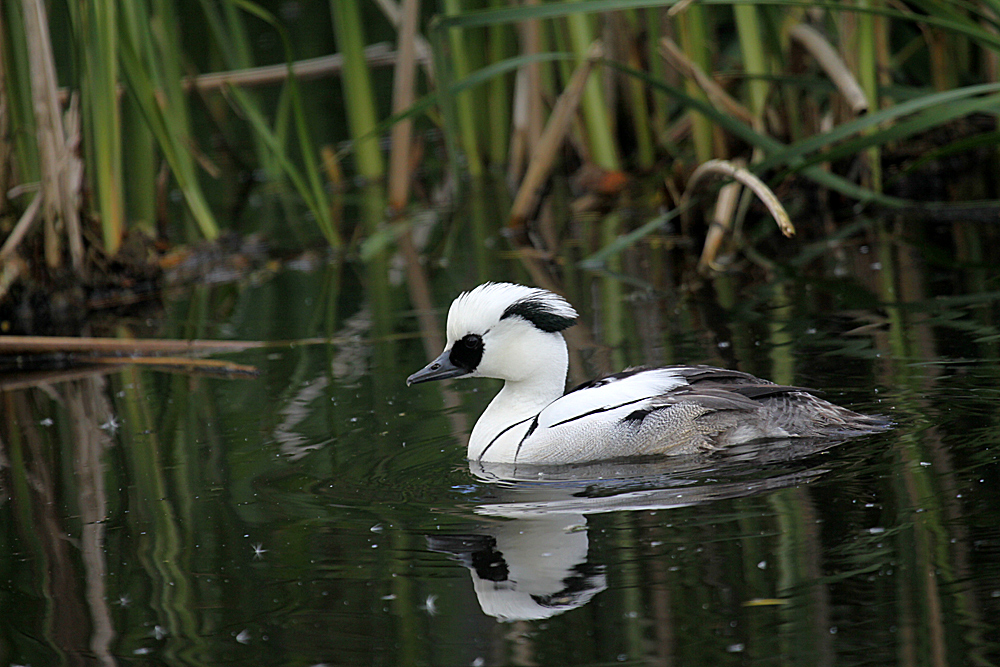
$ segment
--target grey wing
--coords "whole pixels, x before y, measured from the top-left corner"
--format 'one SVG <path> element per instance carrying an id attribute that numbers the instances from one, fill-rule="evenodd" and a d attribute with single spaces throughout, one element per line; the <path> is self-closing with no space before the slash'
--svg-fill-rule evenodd
<path id="1" fill-rule="evenodd" d="M 739 428 L 741 423 L 758 421 L 748 417 L 760 410 L 760 403 L 740 393 L 716 387 L 691 387 L 651 399 L 648 403 L 630 413 L 621 422 L 621 438 L 634 441 L 639 454 L 686 454 L 716 449 L 721 445 L 719 441 L 722 434 Z"/>
<path id="2" fill-rule="evenodd" d="M 708 367 L 689 367 L 683 372 L 691 387 L 654 398 L 641 412 L 637 411 L 627 417 L 634 436 L 648 453 L 684 453 L 709 450 L 765 438 L 777 438 L 857 434 L 886 429 L 888 422 L 880 417 L 860 414 L 816 397 L 806 388 L 776 384 L 742 372 Z"/>

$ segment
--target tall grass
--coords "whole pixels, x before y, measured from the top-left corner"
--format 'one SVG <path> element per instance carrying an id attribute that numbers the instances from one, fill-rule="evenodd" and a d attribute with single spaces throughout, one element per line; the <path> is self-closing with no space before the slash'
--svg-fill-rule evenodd
<path id="1" fill-rule="evenodd" d="M 919 204 L 883 191 L 883 157 L 917 135 L 974 113 L 988 113 L 995 103 L 989 96 L 996 72 L 978 62 L 990 62 L 998 47 L 995 16 L 941 3 L 924 3 L 922 16 L 870 1 L 837 4 L 784 2 L 734 3 L 722 0 L 694 3 L 592 0 L 579 2 L 556 2 L 447 15 L 431 28 L 452 33 L 533 20 L 554 30 L 589 28 L 615 44 L 604 60 L 604 82 L 623 79 L 644 89 L 643 113 L 633 113 L 639 94 L 627 94 L 633 112 L 619 117 L 613 137 L 615 151 L 625 158 L 622 164 L 647 165 L 648 133 L 655 133 L 656 161 L 663 173 L 688 173 L 710 159 L 746 156 L 750 168 L 774 185 L 793 177 L 836 192 L 845 199 L 899 209 Z M 567 143 L 582 161 L 613 169 L 593 148 L 597 125 L 581 121 Z M 801 24 L 826 41 L 840 69 L 803 50 L 790 34 Z M 661 36 L 680 44 L 683 53 L 669 62 L 684 62 L 675 69 L 655 57 L 629 58 L 646 44 L 659 44 Z M 616 15 L 642 8 L 647 12 L 646 31 L 633 33 Z M 587 96 L 581 107 L 581 119 L 593 118 L 595 106 L 616 111 L 622 104 Z M 947 42 L 949 53 L 970 55 L 953 61 L 951 86 L 942 72 L 941 44 Z M 868 96 L 870 115 L 856 118 L 857 102 L 845 97 L 852 86 Z M 961 136 L 962 150 L 993 145 L 993 135 Z M 637 236 L 622 230 L 633 243 L 660 227 L 653 220 Z M 603 265 L 611 255 L 605 251 L 587 259 L 587 266 Z M 566 81 L 561 66 L 551 63 L 552 79 Z M 618 238 L 606 246 L 623 249 Z M 462 85 L 461 79 L 440 85 Z M 661 122 L 650 126 L 647 117 Z"/>
<path id="2" fill-rule="evenodd" d="M 79 223 L 72 220 L 83 215 L 84 225 L 99 229 L 99 249 L 106 255 L 115 255 L 125 235 L 135 229 L 153 236 L 158 228 L 174 230 L 173 241 L 212 240 L 220 233 L 219 213 L 205 193 L 205 184 L 221 177 L 209 149 L 211 137 L 195 132 L 192 117 L 200 103 L 191 97 L 188 76 L 195 62 L 205 62 L 205 52 L 192 49 L 184 34 L 195 29 L 194 16 L 174 0 L 138 0 L 126 3 L 31 2 L 4 3 L 0 8 L 1 98 L 6 102 L 0 154 L 14 157 L 5 188 L 26 202 L 18 207 L 0 206 L 6 220 L 23 212 L 14 239 L 29 244 L 35 216 L 45 218 L 45 245 L 48 264 L 55 269 L 69 259 L 78 270 L 84 270 Z M 242 125 L 255 141 L 261 163 L 292 184 L 332 245 L 340 244 L 318 157 L 294 77 L 288 77 L 280 108 L 264 110 L 254 98 L 237 90 L 230 97 L 232 111 L 224 122 Z M 230 0 L 220 5 L 206 1 L 199 3 L 211 42 L 197 47 L 219 54 L 219 60 L 234 69 L 253 65 L 246 29 L 247 17 L 262 21 L 284 42 L 287 63 L 295 57 L 281 25 L 256 3 Z M 49 40 L 47 35 L 52 13 L 68 15 L 70 31 Z M 172 208 L 165 195 L 175 188 L 183 203 L 179 220 L 153 218 Z M 33 255 L 31 250 L 13 245 L 4 248 L 4 258 Z M 41 206 L 28 207 L 26 194 L 38 190 Z M 53 48 L 52 41 L 69 46 Z M 55 81 L 65 87 L 57 93 Z M 77 99 L 78 107 L 65 104 Z"/>
<path id="3" fill-rule="evenodd" d="M 363 52 L 365 35 L 361 18 L 358 0 L 331 0 L 331 10 L 333 14 L 333 22 L 339 48 L 345 59 L 345 68 L 342 79 L 344 89 L 345 111 L 355 139 L 354 155 L 358 173 L 368 179 L 377 180 L 384 176 L 384 160 L 378 145 L 378 138 L 371 133 L 377 123 L 371 82 Z"/>
<path id="4" fill-rule="evenodd" d="M 712 159 L 740 158 L 773 186 L 794 178 L 856 202 L 899 208 L 916 204 L 885 189 L 884 157 L 918 135 L 974 113 L 995 113 L 1000 21 L 993 12 L 974 4 L 920 3 L 921 13 L 871 0 L 848 3 L 711 0 L 693 3 L 645 0 L 589 0 L 511 3 L 450 0 L 423 10 L 416 34 L 405 38 L 406 44 L 433 44 L 434 73 L 405 85 L 418 95 L 410 107 L 393 109 L 372 83 L 367 48 L 376 39 L 398 40 L 395 34 L 370 35 L 375 26 L 362 18 L 375 10 L 363 0 L 331 1 L 332 24 L 314 20 L 316 30 L 340 50 L 343 107 L 331 127 L 350 126 L 350 146 L 340 151 L 346 165 L 370 183 L 386 177 L 382 142 L 397 122 L 415 123 L 415 134 L 433 125 L 443 131 L 446 161 L 476 179 L 491 168 L 517 178 L 526 172 L 543 125 L 594 41 L 603 41 L 605 54 L 591 73 L 563 143 L 550 149 L 565 168 L 594 167 L 604 175 L 630 170 L 673 179 Z M 208 133 L 197 129 L 192 117 L 204 102 L 192 98 L 185 77 L 210 63 L 236 70 L 256 65 L 252 33 L 276 36 L 289 67 L 279 96 L 254 95 L 237 82 L 222 90 L 227 105 L 212 100 L 212 122 L 231 135 L 236 125 L 251 138 L 259 165 L 298 196 L 332 246 L 343 243 L 317 153 L 344 136 L 321 133 L 306 115 L 300 85 L 290 73 L 298 54 L 281 21 L 251 0 L 195 3 L 201 14 L 183 13 L 175 0 L 99 4 L 54 1 L 71 18 L 70 48 L 53 50 L 28 38 L 26 7 L 47 7 L 41 2 L 2 4 L 3 91 L 10 113 L 0 155 L 13 155 L 17 205 L 7 209 L 7 226 L 28 207 L 31 183 L 42 182 L 43 211 L 52 219 L 53 189 L 39 141 L 40 120 L 30 64 L 43 55 L 53 62 L 68 99 L 79 93 L 84 174 L 71 200 L 89 223 L 100 227 L 103 251 L 113 255 L 124 235 L 137 228 L 153 233 L 154 200 L 175 187 L 184 205 L 183 241 L 215 238 L 226 224 L 205 186 L 220 177 Z M 834 55 L 838 74 L 795 35 L 805 25 Z M 953 147 L 935 146 L 944 153 L 995 144 L 995 134 L 956 136 Z M 396 155 L 395 183 L 409 182 L 417 165 L 409 148 Z M 616 196 L 622 182 L 591 178 L 582 182 L 599 197 Z M 845 96 L 850 85 L 864 92 L 870 106 L 865 116 Z M 395 16 L 381 30 L 399 29 L 399 6 L 389 0 L 378 0 L 379 9 Z M 392 207 L 404 209 L 408 190 L 396 187 Z M 207 45 L 184 37 L 205 24 Z M 665 38 L 682 49 L 665 60 L 661 48 Z M 57 264 L 65 251 L 51 244 L 49 262 Z M 164 165 L 172 185 L 156 186 Z M 679 191 L 668 196 L 668 206 L 677 207 Z"/>
<path id="5" fill-rule="evenodd" d="M 78 57 L 82 67 L 80 81 L 83 100 L 82 107 L 88 169 L 97 197 L 97 209 L 100 216 L 104 246 L 111 255 L 115 253 L 120 245 L 125 221 L 123 196 L 122 143 L 122 116 L 117 87 L 119 78 L 118 45 L 118 11 L 116 3 L 89 3 L 81 5 L 71 2 L 69 6 L 77 45 L 82 46 Z"/>

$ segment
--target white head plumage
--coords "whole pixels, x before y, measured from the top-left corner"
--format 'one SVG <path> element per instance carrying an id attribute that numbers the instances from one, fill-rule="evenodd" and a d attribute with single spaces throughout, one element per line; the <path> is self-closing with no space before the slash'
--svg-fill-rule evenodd
<path id="1" fill-rule="evenodd" d="M 561 296 L 547 290 L 510 283 L 500 283 L 488 282 L 458 296 L 449 309 L 447 325 L 447 334 L 450 341 L 457 340 L 469 333 L 481 334 L 505 318 L 518 317 L 527 321 L 540 330 L 549 333 L 558 332 L 574 324 L 578 316 L 576 310 Z"/>

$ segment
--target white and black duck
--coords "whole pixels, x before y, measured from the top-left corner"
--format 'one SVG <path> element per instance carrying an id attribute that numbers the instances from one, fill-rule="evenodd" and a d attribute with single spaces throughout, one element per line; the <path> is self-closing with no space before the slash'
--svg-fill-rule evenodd
<path id="1" fill-rule="evenodd" d="M 637 456 L 703 452 L 768 438 L 813 437 L 849 437 L 884 429 L 889 424 L 883 418 L 856 413 L 817 397 L 804 388 L 779 385 L 742 372 L 698 365 L 632 369 L 587 383 L 564 394 L 569 356 L 562 331 L 576 323 L 577 313 L 564 298 L 546 290 L 508 283 L 486 283 L 456 298 L 448 312 L 446 348 L 438 358 L 408 378 L 408 384 L 446 378 L 485 377 L 505 380 L 504 386 L 478 420 L 470 436 L 467 455 L 471 460 L 506 463 L 563 464 Z"/>

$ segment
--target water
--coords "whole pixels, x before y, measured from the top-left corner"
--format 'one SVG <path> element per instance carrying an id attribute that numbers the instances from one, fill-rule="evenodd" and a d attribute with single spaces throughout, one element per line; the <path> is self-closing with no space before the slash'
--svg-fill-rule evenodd
<path id="1" fill-rule="evenodd" d="M 333 335 L 334 344 L 284 344 L 220 357 L 259 368 L 257 380 L 132 367 L 1 392 L 0 662 L 12 664 L 304 665 L 913 664 L 994 664 L 1000 655 L 1000 542 L 997 461 L 998 336 L 995 273 L 973 261 L 898 272 L 903 306 L 875 298 L 882 270 L 875 249 L 853 244 L 842 252 L 848 276 L 829 270 L 795 282 L 730 280 L 688 293 L 649 294 L 606 278 L 576 275 L 568 289 L 586 324 L 573 339 L 575 381 L 604 366 L 688 361 L 737 367 L 784 382 L 822 388 L 830 400 L 893 418 L 894 430 L 818 451 L 788 443 L 702 460 L 544 471 L 510 471 L 472 467 L 464 459 L 464 437 L 496 389 L 489 380 L 405 387 L 405 377 L 427 361 L 404 287 L 384 288 L 360 265 L 289 271 L 244 285 L 194 289 L 171 296 L 160 330 L 163 336 L 285 341 Z M 483 278 L 527 280 L 517 261 L 499 254 L 487 268 L 456 256 L 431 285 L 439 316 L 455 294 Z M 610 351 L 591 342 L 618 338 Z"/>

